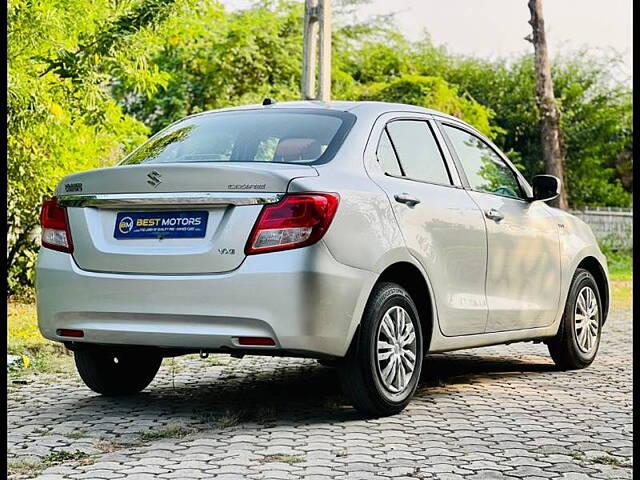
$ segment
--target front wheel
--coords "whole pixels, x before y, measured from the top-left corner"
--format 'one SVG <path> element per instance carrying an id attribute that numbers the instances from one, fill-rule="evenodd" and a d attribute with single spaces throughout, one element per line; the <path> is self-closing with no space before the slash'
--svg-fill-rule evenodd
<path id="1" fill-rule="evenodd" d="M 344 362 L 339 369 L 340 378 L 344 392 L 356 409 L 370 416 L 386 416 L 401 412 L 408 404 L 417 386 L 421 371 L 423 355 L 423 341 L 418 313 L 414 303 L 407 291 L 397 284 L 384 282 L 376 286 L 366 306 L 360 326 L 359 334 L 354 339 Z"/>
<path id="2" fill-rule="evenodd" d="M 78 372 L 87 387 L 96 392 L 108 396 L 126 395 L 140 392 L 150 384 L 158 371 L 162 361 L 162 356 L 145 353 L 125 352 L 110 351 L 95 349 L 74 351 L 75 362 Z"/>
<path id="3" fill-rule="evenodd" d="M 595 357 L 600 343 L 602 324 L 602 312 L 601 301 L 597 284 L 591 273 L 583 269 L 578 269 L 575 274 L 570 288 L 562 320 L 557 335 L 547 342 L 551 357 L 559 368 L 568 370 L 585 368 L 592 363 Z"/>

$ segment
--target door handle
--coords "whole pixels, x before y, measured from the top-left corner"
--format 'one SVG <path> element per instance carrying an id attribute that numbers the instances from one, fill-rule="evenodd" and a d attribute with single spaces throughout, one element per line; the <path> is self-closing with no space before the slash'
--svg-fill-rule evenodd
<path id="1" fill-rule="evenodd" d="M 417 198 L 406 193 L 401 193 L 403 194 L 396 194 L 395 193 L 394 198 L 397 202 L 407 204 L 408 206 L 412 206 L 417 204 L 420 203 L 420 199 Z"/>
<path id="2" fill-rule="evenodd" d="M 497 221 L 503 220 L 504 216 L 504 215 L 497 210 L 492 208 L 492 209 L 485 211 L 485 216 L 490 219 Z"/>

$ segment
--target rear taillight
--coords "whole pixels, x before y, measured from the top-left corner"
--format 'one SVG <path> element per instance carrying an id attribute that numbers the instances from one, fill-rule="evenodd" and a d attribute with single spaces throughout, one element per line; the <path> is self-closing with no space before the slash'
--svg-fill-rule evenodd
<path id="1" fill-rule="evenodd" d="M 321 239 L 331 223 L 337 208 L 339 200 L 339 195 L 330 193 L 287 194 L 278 204 L 265 206 L 258 218 L 244 250 L 247 255 L 303 247 L 314 243 Z"/>
<path id="2" fill-rule="evenodd" d="M 84 337 L 84 333 L 82 330 L 66 329 L 58 329 L 56 333 L 60 336 L 73 337 L 80 338 Z"/>
<path id="3" fill-rule="evenodd" d="M 73 247 L 66 208 L 58 204 L 55 196 L 44 202 L 41 211 L 40 219 L 41 225 L 41 243 L 44 247 L 68 253 L 72 253 Z"/>
<path id="4" fill-rule="evenodd" d="M 261 346 L 274 346 L 276 342 L 272 339 L 267 337 L 238 337 L 238 345 Z"/>

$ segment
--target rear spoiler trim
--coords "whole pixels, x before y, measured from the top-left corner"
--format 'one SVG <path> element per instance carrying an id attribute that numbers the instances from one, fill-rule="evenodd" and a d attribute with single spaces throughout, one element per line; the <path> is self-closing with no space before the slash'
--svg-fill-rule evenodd
<path id="1" fill-rule="evenodd" d="M 229 192 L 179 192 L 173 193 L 103 194 L 79 194 L 58 196 L 58 203 L 63 206 L 74 207 L 94 207 L 106 209 L 117 208 L 158 207 L 193 206 L 205 207 L 210 206 L 235 205 L 256 205 L 276 203 L 283 197 L 284 193 Z"/>

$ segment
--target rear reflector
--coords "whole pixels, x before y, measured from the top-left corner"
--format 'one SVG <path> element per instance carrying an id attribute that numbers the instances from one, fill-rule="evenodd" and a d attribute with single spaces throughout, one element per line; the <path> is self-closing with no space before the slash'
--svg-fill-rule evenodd
<path id="1" fill-rule="evenodd" d="M 62 336 L 79 338 L 84 337 L 84 333 L 82 330 L 64 329 L 58 329 L 57 331 L 57 335 Z"/>
<path id="2" fill-rule="evenodd" d="M 66 207 L 58 205 L 56 197 L 50 199 L 45 201 L 42 206 L 40 218 L 41 226 L 41 243 L 44 247 L 68 253 L 73 253 L 73 248 Z"/>
<path id="3" fill-rule="evenodd" d="M 339 201 L 339 195 L 331 193 L 302 193 L 298 194 L 289 194 L 276 204 L 265 206 L 259 216 L 244 250 L 247 255 L 297 248 L 310 245 L 320 240 L 327 230 L 336 212 Z"/>
<path id="4" fill-rule="evenodd" d="M 264 337 L 239 337 L 237 342 L 241 345 L 275 346 L 275 342 L 273 339 Z"/>

